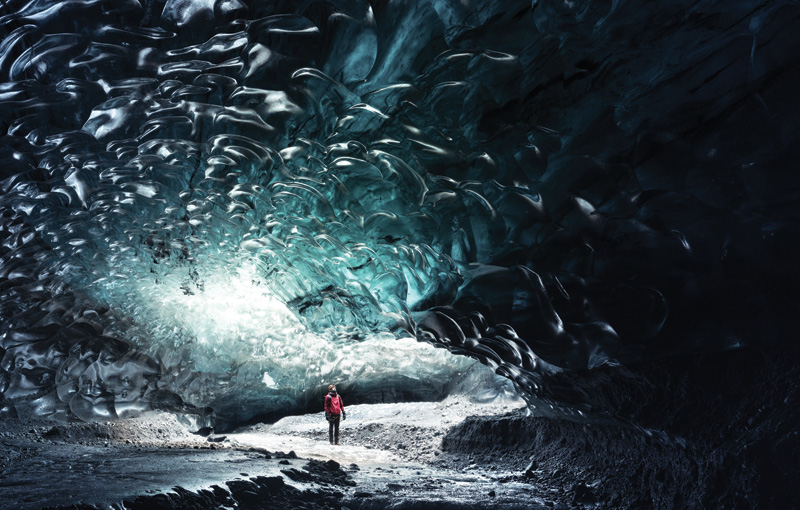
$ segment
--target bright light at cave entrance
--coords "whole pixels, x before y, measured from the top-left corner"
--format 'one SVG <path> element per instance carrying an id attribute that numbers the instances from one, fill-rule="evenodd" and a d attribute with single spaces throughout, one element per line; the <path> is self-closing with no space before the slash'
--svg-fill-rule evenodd
<path id="1" fill-rule="evenodd" d="M 258 277 L 254 268 L 240 267 L 235 273 L 215 272 L 199 277 L 197 281 L 169 276 L 160 280 L 161 285 L 154 285 L 150 295 L 154 303 L 158 303 L 161 314 L 171 319 L 176 326 L 188 332 L 202 345 L 208 345 L 215 349 L 223 348 L 226 343 L 245 342 L 256 344 L 268 339 L 302 335 L 306 330 L 293 313 L 270 292 L 264 282 Z"/>
<path id="2" fill-rule="evenodd" d="M 172 349 L 176 353 L 187 351 L 196 371 L 231 375 L 228 383 L 287 395 L 300 393 L 305 389 L 334 382 L 381 387 L 394 381 L 410 384 L 419 381 L 444 387 L 476 362 L 468 358 L 457 356 L 407 337 L 399 338 L 388 332 L 361 331 L 351 336 L 329 327 L 316 328 L 314 323 L 305 323 L 270 291 L 268 283 L 259 273 L 258 266 L 241 264 L 198 264 L 191 269 L 179 268 L 164 274 L 141 274 L 118 282 L 111 296 L 115 306 L 125 309 L 146 330 L 137 334 L 147 335 L 147 345 L 154 350 Z M 342 324 L 351 332 L 352 324 Z"/>

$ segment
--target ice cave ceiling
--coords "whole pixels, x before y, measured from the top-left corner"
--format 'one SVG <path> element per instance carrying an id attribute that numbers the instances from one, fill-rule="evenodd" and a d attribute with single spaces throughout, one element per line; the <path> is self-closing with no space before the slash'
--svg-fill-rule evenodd
<path id="1" fill-rule="evenodd" d="M 0 405 L 4 414 L 94 420 L 128 416 L 151 409 L 173 410 L 207 425 L 212 407 L 230 421 L 301 409 L 330 381 L 345 385 L 358 401 L 385 389 L 433 398 L 444 394 L 475 358 L 517 383 L 532 403 L 548 400 L 569 409 L 569 398 L 541 387 L 541 373 L 782 342 L 798 311 L 799 188 L 796 160 L 800 132 L 798 2 L 765 0 L 709 1 L 248 0 L 5 0 L 0 7 Z"/>

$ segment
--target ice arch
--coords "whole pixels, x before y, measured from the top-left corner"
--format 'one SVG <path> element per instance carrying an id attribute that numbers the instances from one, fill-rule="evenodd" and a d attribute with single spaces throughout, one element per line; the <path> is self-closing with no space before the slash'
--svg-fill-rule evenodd
<path id="1" fill-rule="evenodd" d="M 671 2 L 643 8 L 635 2 L 461 2 L 439 1 L 119 2 L 6 1 L 1 12 L 0 174 L 2 389 L 4 411 L 99 420 L 160 407 L 208 421 L 207 405 L 269 411 L 314 398 L 310 385 L 358 366 L 358 378 L 397 379 L 396 387 L 446 391 L 439 375 L 463 373 L 466 363 L 398 338 L 419 340 L 479 359 L 523 388 L 533 405 L 542 400 L 562 410 L 586 409 L 591 396 L 541 384 L 545 373 L 774 342 L 790 329 L 794 311 L 797 177 L 788 171 L 797 142 L 795 77 L 797 5 L 791 2 Z"/>

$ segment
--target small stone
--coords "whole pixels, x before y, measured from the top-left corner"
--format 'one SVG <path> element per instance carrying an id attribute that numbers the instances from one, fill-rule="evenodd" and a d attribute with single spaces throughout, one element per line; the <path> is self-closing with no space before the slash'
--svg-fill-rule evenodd
<path id="1" fill-rule="evenodd" d="M 574 504 L 581 503 L 596 503 L 596 497 L 592 491 L 585 483 L 581 482 L 581 483 L 576 484 L 571 488 L 574 492 L 573 502 Z"/>

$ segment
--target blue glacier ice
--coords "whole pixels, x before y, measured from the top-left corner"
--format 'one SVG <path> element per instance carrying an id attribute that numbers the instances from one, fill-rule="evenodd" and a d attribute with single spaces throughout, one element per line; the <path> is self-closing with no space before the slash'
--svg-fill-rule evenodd
<path id="1" fill-rule="evenodd" d="M 435 0 L 185 1 L 9 0 L 0 7 L 0 390 L 4 414 L 105 421 L 160 408 L 182 414 L 196 427 L 238 422 L 315 408 L 325 385 L 335 382 L 356 401 L 436 399 L 469 384 L 509 391 L 491 372 L 509 378 L 538 412 L 578 418 L 591 408 L 591 395 L 544 380 L 555 373 L 775 343 L 791 331 L 798 306 L 798 174 L 793 169 L 800 140 L 797 77 L 799 4 L 789 1 L 604 2 Z"/>

